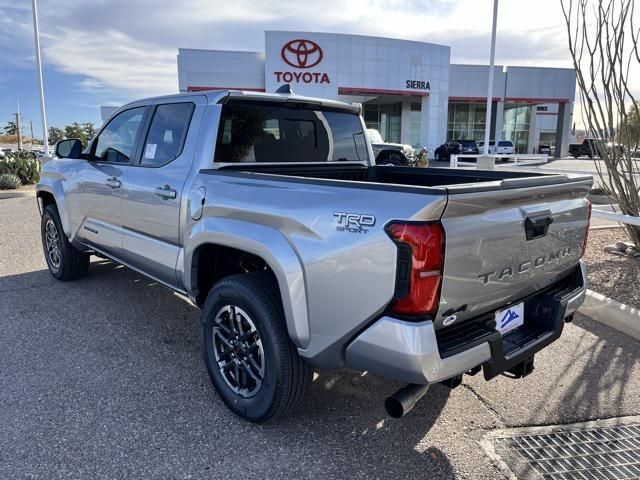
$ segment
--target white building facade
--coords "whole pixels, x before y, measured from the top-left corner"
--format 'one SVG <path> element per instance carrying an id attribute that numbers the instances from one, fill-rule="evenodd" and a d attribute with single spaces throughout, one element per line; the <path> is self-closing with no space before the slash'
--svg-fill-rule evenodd
<path id="1" fill-rule="evenodd" d="M 425 146 L 432 152 L 439 145 L 449 139 L 469 139 L 482 140 L 484 136 L 488 67 L 479 65 L 456 65 L 450 63 L 451 47 L 428 43 L 355 35 L 304 32 L 266 31 L 264 53 L 214 50 L 178 49 L 178 70 L 180 91 L 236 89 L 271 92 L 288 82 L 295 93 L 315 97 L 362 102 L 366 126 L 378 129 L 386 141 Z M 491 134 L 492 139 L 513 141 L 519 153 L 534 153 L 540 144 L 555 146 L 557 155 L 565 153 L 569 143 L 575 88 L 575 71 L 570 69 L 495 66 Z"/>

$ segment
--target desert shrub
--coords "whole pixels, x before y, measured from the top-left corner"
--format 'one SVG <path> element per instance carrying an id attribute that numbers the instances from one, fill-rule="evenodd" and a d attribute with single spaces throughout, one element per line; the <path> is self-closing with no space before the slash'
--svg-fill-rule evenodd
<path id="1" fill-rule="evenodd" d="M 31 184 L 39 181 L 40 171 L 40 163 L 31 152 L 25 151 L 19 151 L 21 152 L 12 153 L 2 160 L 0 160 L 0 174 L 13 174 L 17 176 L 23 184 Z"/>
<path id="2" fill-rule="evenodd" d="M 17 175 L 10 173 L 0 174 L 0 189 L 4 190 L 9 189 L 15 189 L 19 187 L 22 183 L 20 179 Z"/>

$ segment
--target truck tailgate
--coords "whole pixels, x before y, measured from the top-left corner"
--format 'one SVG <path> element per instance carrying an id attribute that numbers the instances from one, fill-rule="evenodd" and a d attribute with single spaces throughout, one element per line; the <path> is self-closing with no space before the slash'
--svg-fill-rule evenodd
<path id="1" fill-rule="evenodd" d="M 444 271 L 440 306 L 435 323 L 436 329 L 442 328 L 444 319 L 452 315 L 456 316 L 456 323 L 506 306 L 552 284 L 568 274 L 580 259 L 588 218 L 589 206 L 586 196 L 592 184 L 591 177 L 579 176 L 552 175 L 543 177 L 514 179 L 474 186 L 450 187 L 448 202 L 441 220 L 446 236 Z"/>

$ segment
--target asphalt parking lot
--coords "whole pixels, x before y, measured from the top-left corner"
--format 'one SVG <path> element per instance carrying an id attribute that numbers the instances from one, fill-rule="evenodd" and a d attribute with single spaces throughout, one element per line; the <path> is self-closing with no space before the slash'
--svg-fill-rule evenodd
<path id="1" fill-rule="evenodd" d="M 151 478 L 174 479 L 199 478 L 374 478 L 483 479 L 504 478 L 477 443 L 491 429 L 528 425 L 543 425 L 640 414 L 640 342 L 578 314 L 561 339 L 536 357 L 536 372 L 521 381 L 500 377 L 487 383 L 479 376 L 465 378 L 463 385 L 453 391 L 436 384 L 409 415 L 400 421 L 386 417 L 382 401 L 400 385 L 377 376 L 345 370 L 318 373 L 309 400 L 293 418 L 261 427 L 239 420 L 226 409 L 213 390 L 201 358 L 199 346 L 199 311 L 176 295 L 128 269 L 96 259 L 87 278 L 71 283 L 56 282 L 47 272 L 41 250 L 37 207 L 33 196 L 2 196 L 0 202 L 0 335 L 0 479 L 44 478 Z"/>

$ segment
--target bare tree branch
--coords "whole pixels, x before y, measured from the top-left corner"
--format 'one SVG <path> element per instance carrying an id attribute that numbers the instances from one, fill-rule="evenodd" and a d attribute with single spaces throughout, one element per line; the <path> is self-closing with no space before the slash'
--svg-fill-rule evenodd
<path id="1" fill-rule="evenodd" d="M 599 156 L 601 160 L 595 162 L 596 169 L 603 185 L 609 192 L 624 214 L 638 216 L 640 211 L 640 166 L 632 157 L 632 152 L 640 142 L 640 108 L 636 95 L 630 88 L 630 73 L 640 65 L 640 28 L 635 17 L 635 0 L 560 0 L 568 38 L 568 46 L 575 70 L 582 108 L 582 118 L 589 136 L 595 140 L 596 147 L 593 156 Z M 640 228 L 626 225 L 625 230 L 636 246 L 640 248 Z"/>

